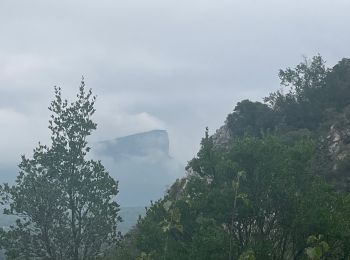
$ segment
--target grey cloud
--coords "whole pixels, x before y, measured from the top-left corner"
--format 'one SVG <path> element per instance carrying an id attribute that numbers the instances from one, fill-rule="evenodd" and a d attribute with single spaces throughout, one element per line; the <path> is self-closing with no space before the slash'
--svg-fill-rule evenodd
<path id="1" fill-rule="evenodd" d="M 153 128 L 166 128 L 169 132 L 173 155 L 185 162 L 195 154 L 206 125 L 213 131 L 220 126 L 237 101 L 244 98 L 259 100 L 278 87 L 277 69 L 297 64 L 303 55 L 312 56 L 320 52 L 332 66 L 340 58 L 349 55 L 348 44 L 350 38 L 348 26 L 350 19 L 348 12 L 350 5 L 349 1 L 284 1 L 276 0 L 258 1 L 254 0 L 242 1 L 177 0 L 85 1 L 51 1 L 37 0 L 29 1 L 3 0 L 0 4 L 0 108 L 16 111 L 26 117 L 22 126 L 15 131 L 10 131 L 14 126 L 15 118 L 0 122 L 3 127 L 2 135 L 11 136 L 13 149 L 20 155 L 33 142 L 24 142 L 25 138 L 37 140 L 45 137 L 48 116 L 47 107 L 52 96 L 52 85 L 61 85 L 65 95 L 72 97 L 78 86 L 81 75 L 85 75 L 87 84 L 98 95 L 96 119 L 100 125 L 93 140 L 105 137 L 110 138 Z"/>

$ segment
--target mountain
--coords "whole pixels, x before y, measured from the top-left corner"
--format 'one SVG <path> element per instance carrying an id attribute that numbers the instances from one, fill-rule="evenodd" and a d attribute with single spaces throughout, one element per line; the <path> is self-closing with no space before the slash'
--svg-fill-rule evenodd
<path id="1" fill-rule="evenodd" d="M 101 160 L 103 164 L 109 171 L 112 177 L 119 181 L 119 192 L 117 200 L 124 207 L 143 207 L 149 205 L 151 200 L 153 201 L 157 200 L 163 196 L 167 188 L 172 183 L 178 178 L 183 177 L 184 173 L 184 166 L 169 155 L 169 138 L 166 130 L 152 130 L 152 131 L 140 133 L 103 141 L 93 144 L 94 157 Z"/>
<path id="2" fill-rule="evenodd" d="M 97 152 L 100 155 L 107 156 L 112 158 L 117 161 L 128 159 L 134 157 L 152 157 L 157 156 L 166 158 L 169 157 L 169 139 L 168 134 L 166 130 L 153 130 L 148 132 L 139 133 L 106 141 L 98 142 L 96 146 Z"/>

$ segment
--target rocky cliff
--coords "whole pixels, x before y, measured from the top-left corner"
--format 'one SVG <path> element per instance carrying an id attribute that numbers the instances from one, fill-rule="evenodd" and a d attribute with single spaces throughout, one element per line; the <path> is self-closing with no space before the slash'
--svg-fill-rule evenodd
<path id="1" fill-rule="evenodd" d="M 184 175 L 184 166 L 169 155 L 169 139 L 167 131 L 163 130 L 154 130 L 148 132 L 140 133 L 96 143 L 93 148 L 94 155 L 97 159 L 101 159 L 103 163 L 110 173 L 112 177 L 119 181 L 119 189 L 118 202 L 123 206 L 130 207 L 149 205 L 150 201 L 154 201 L 162 197 L 164 193 L 171 183 Z"/>
<path id="2" fill-rule="evenodd" d="M 163 130 L 154 130 L 149 132 L 139 133 L 135 134 L 110 140 L 103 141 L 97 143 L 96 148 L 98 154 L 111 157 L 115 160 L 124 160 L 133 157 L 156 157 L 169 157 L 169 139 L 167 131 Z"/>

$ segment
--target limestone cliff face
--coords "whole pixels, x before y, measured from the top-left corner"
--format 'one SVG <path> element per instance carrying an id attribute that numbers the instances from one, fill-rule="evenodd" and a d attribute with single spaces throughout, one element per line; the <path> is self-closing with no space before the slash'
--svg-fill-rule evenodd
<path id="1" fill-rule="evenodd" d="M 350 150 L 350 129 L 348 128 L 344 128 L 334 125 L 332 125 L 326 139 L 328 144 L 328 150 L 330 155 L 335 161 L 335 162 L 343 160 L 349 154 Z M 335 171 L 337 167 L 337 163 L 334 164 Z"/>
<path id="2" fill-rule="evenodd" d="M 326 147 L 329 160 L 331 164 L 330 171 L 327 176 L 337 185 L 338 190 L 345 191 L 350 191 L 350 119 L 346 112 L 338 116 L 333 124 L 331 125 L 327 134 L 323 140 L 323 145 Z"/>
<path id="3" fill-rule="evenodd" d="M 332 155 L 335 160 L 341 160 L 345 158 L 350 151 L 350 109 L 345 109 L 344 113 L 337 114 L 333 120 L 333 124 L 330 127 L 326 139 L 327 143 L 329 147 L 329 151 Z"/>
<path id="4" fill-rule="evenodd" d="M 227 148 L 232 140 L 232 137 L 229 130 L 228 126 L 225 124 L 218 129 L 217 129 L 215 133 L 212 137 L 213 138 L 214 146 L 217 148 Z"/>
<path id="5" fill-rule="evenodd" d="M 150 156 L 169 157 L 169 139 L 167 131 L 163 130 L 154 130 L 149 132 L 139 133 L 123 137 L 117 138 L 113 140 L 104 141 L 97 143 L 96 148 L 99 154 L 111 156 L 115 160 L 121 160 L 126 159 L 130 157 L 145 157 Z"/>
<path id="6" fill-rule="evenodd" d="M 156 201 L 163 196 L 167 188 L 178 178 L 184 176 L 184 165 L 169 156 L 169 139 L 167 131 L 163 130 L 154 130 L 148 132 L 140 133 L 105 141 L 99 142 L 94 145 L 94 156 L 102 161 L 112 177 L 119 181 L 119 187 L 118 202 L 123 206 L 145 206 L 149 204 L 150 200 Z"/>

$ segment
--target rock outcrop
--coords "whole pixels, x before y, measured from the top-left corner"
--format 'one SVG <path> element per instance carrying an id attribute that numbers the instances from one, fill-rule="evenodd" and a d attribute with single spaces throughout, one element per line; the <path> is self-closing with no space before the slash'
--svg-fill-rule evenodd
<path id="1" fill-rule="evenodd" d="M 131 207 L 148 205 L 151 200 L 155 201 L 162 197 L 169 186 L 178 178 L 184 176 L 184 166 L 169 155 L 169 139 L 167 131 L 163 130 L 155 130 L 147 132 L 140 133 L 96 143 L 93 150 L 95 157 L 101 160 L 113 178 L 119 181 L 119 187 L 118 202 L 123 206 Z"/>
<path id="2" fill-rule="evenodd" d="M 215 135 L 214 133 L 212 137 L 213 139 L 214 147 L 219 148 L 227 148 L 232 141 L 232 137 L 229 129 L 227 125 L 228 124 L 225 124 L 215 131 Z"/>
<path id="3" fill-rule="evenodd" d="M 106 141 L 98 142 L 96 146 L 97 152 L 98 154 L 111 156 L 115 160 L 121 160 L 126 159 L 132 157 L 149 157 L 147 156 L 169 157 L 169 141 L 168 134 L 166 130 L 154 130 L 149 132 L 139 133 Z"/>

